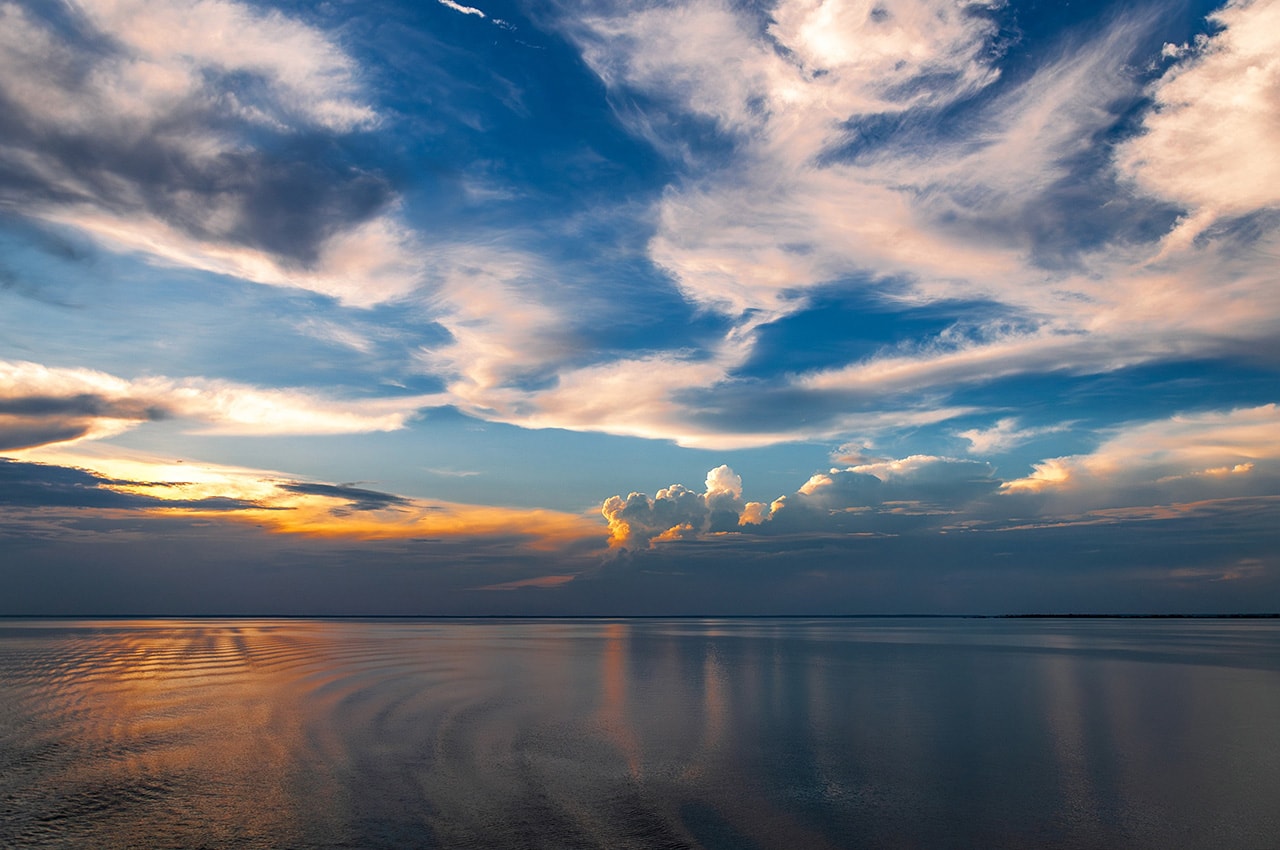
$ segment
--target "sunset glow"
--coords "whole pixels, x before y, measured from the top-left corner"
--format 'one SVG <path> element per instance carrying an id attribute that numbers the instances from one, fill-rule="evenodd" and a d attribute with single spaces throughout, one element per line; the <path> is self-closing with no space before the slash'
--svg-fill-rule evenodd
<path id="1" fill-rule="evenodd" d="M 1280 607 L 1280 0 L 1061 4 L 778 0 L 771 2 L 374 3 L 338 6 L 234 0 L 46 3 L 0 1 L 0 574 L 0 613 L 946 613 L 1020 611 L 1226 612 Z"/>

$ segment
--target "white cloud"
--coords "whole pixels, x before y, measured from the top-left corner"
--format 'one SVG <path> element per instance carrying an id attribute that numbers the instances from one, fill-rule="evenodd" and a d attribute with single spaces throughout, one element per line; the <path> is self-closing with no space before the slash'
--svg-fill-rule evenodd
<path id="1" fill-rule="evenodd" d="M 87 234 L 112 250 L 138 252 L 158 263 L 188 267 L 265 284 L 305 288 L 359 307 L 404 297 L 420 283 L 423 261 L 414 237 L 400 221 L 390 189 L 375 176 L 352 170 L 313 174 L 304 162 L 274 161 L 251 140 L 254 126 L 285 135 L 303 132 L 346 133 L 374 128 L 379 118 L 362 97 L 358 66 L 333 39 L 296 19 L 225 0 L 83 0 L 72 9 L 102 45 L 91 50 L 54 36 L 52 27 L 12 4 L 0 4 L 0 95 L 14 105 L 15 130 L 0 135 L 0 163 L 19 178 L 0 188 L 0 198 L 26 215 Z M 307 203 L 297 203 L 298 183 L 307 183 Z"/>
<path id="2" fill-rule="evenodd" d="M 643 493 L 631 492 L 625 499 L 614 495 L 603 503 L 601 510 L 609 525 L 611 547 L 653 546 L 655 541 L 694 538 L 708 532 L 717 532 L 736 529 L 742 522 L 753 522 L 759 506 L 754 503 L 745 506 L 742 502 L 742 480 L 729 466 L 721 465 L 707 473 L 705 492 L 699 493 L 679 484 L 673 484 L 658 491 L 652 499 Z"/>
<path id="3" fill-rule="evenodd" d="M 458 244 L 438 246 L 431 254 L 427 288 L 423 294 L 435 318 L 453 337 L 448 343 L 420 351 L 417 358 L 421 367 L 448 380 L 448 393 L 462 407 L 490 419 L 494 416 L 480 411 L 493 410 L 499 417 L 514 412 L 505 405 L 519 406 L 528 392 L 511 387 L 526 381 L 543 381 L 582 347 L 573 338 L 574 304 L 573 295 L 546 264 L 535 254 L 498 245 Z"/>
<path id="4" fill-rule="evenodd" d="M 171 419 L 190 420 L 200 433 L 237 434 L 336 434 L 399 430 L 426 401 L 427 397 L 345 400 L 302 389 L 265 389 L 217 379 L 152 377 L 126 379 L 91 369 L 50 367 L 28 362 L 0 361 L 0 396 L 5 412 L 0 418 L 0 436 L 16 448 L 53 443 L 101 439 L 117 434 L 150 420 Z"/>
<path id="5" fill-rule="evenodd" d="M 457 12 L 468 15 L 473 15 L 483 19 L 486 17 L 485 13 L 481 10 L 477 8 L 460 4 L 451 0 L 437 0 L 440 4 Z"/>
<path id="6" fill-rule="evenodd" d="M 96 69 L 93 94 L 104 99 L 104 112 L 150 122 L 162 116 L 176 101 L 205 93 L 204 75 L 210 72 L 255 74 L 267 80 L 273 101 L 266 104 L 232 103 L 242 116 L 265 123 L 304 121 L 337 130 L 348 130 L 373 123 L 376 114 L 358 99 L 357 65 L 335 44 L 313 28 L 273 10 L 264 14 L 240 3 L 213 0 L 78 0 L 74 8 L 101 33 L 109 36 L 125 50 L 115 61 Z"/>
<path id="7" fill-rule="evenodd" d="M 1139 492 L 1141 499 L 1169 500 L 1221 495 L 1224 486 L 1239 494 L 1249 494 L 1252 487 L 1270 488 L 1280 481 L 1280 406 L 1270 404 L 1257 407 L 1183 415 L 1156 421 L 1134 424 L 1117 430 L 1090 453 L 1048 459 L 1036 464 L 1031 475 L 1004 483 L 1003 490 L 1008 493 L 1043 493 L 1095 505 L 1110 500 L 1133 501 L 1131 494 Z"/>
<path id="8" fill-rule="evenodd" d="M 956 435 L 970 442 L 969 453 L 974 454 L 988 454 L 1002 452 L 1043 435 L 1062 432 L 1070 426 L 1064 424 L 1048 426 L 1021 428 L 1017 417 L 1003 417 L 986 429 L 976 428 L 958 432 Z"/>
<path id="9" fill-rule="evenodd" d="M 793 493 L 766 503 L 742 500 L 742 479 L 726 465 L 708 472 L 705 492 L 699 493 L 677 483 L 660 490 L 654 498 L 634 491 L 625 498 L 613 495 L 603 503 L 602 512 L 609 524 L 612 546 L 652 546 L 666 540 L 693 539 L 707 534 L 734 531 L 750 535 L 799 532 L 863 533 L 874 529 L 877 514 L 917 516 L 952 512 L 990 493 L 999 485 L 989 464 L 927 455 L 914 456 L 814 474 Z"/>
<path id="10" fill-rule="evenodd" d="M 422 283 L 427 258 L 412 233 L 392 216 L 381 216 L 338 233 L 321 244 L 317 261 L 303 268 L 267 250 L 252 248 L 231 239 L 217 240 L 195 238 L 157 218 L 144 215 L 119 216 L 88 206 L 51 208 L 37 213 L 39 218 L 84 232 L 114 250 L 141 253 L 157 264 L 196 269 L 268 285 L 298 288 L 326 295 L 353 307 L 367 307 L 408 296 Z"/>
<path id="11" fill-rule="evenodd" d="M 708 498 L 726 495 L 737 498 L 742 497 L 742 478 L 726 465 L 722 465 L 708 472 L 705 485 L 706 494 Z"/>
<path id="12" fill-rule="evenodd" d="M 1280 126 L 1274 118 L 1280 110 L 1280 3 L 1275 0 L 1233 0 L 1210 16 L 1210 20 L 1221 29 L 1192 46 L 1166 47 L 1164 55 L 1177 59 L 1150 89 L 1156 106 L 1143 117 L 1143 133 L 1119 146 L 1116 165 L 1139 189 L 1185 208 L 1187 215 L 1170 238 L 1170 247 L 1184 247 L 1217 218 L 1280 205 Z"/>
<path id="13" fill-rule="evenodd" d="M 734 332 L 747 341 L 759 324 L 806 307 L 805 290 L 841 281 L 908 305 L 981 300 L 998 302 L 1004 318 L 880 351 L 856 363 L 795 376 L 796 385 L 819 395 L 895 398 L 1028 373 L 1094 374 L 1168 358 L 1237 353 L 1243 340 L 1272 339 L 1280 326 L 1280 299 L 1274 273 L 1275 234 L 1264 236 L 1254 252 L 1238 252 L 1225 242 L 1211 242 L 1171 263 L 1151 263 L 1153 246 L 1114 240 L 1075 254 L 1061 270 L 1042 267 L 1024 219 L 1080 214 L 1059 196 L 1084 159 L 1100 160 L 1096 188 L 1108 188 L 1101 137 L 1121 119 L 1118 110 L 1140 95 L 1133 54 L 1157 23 L 1152 11 L 1136 10 L 1114 18 L 1095 36 L 1067 38 L 1031 75 L 967 106 L 965 132 L 922 137 L 908 124 L 855 158 L 830 155 L 852 142 L 868 117 L 891 118 L 912 107 L 954 104 L 994 82 L 990 20 L 947 3 L 830 5 L 798 0 L 773 6 L 766 34 L 757 18 L 734 5 L 710 1 L 587 15 L 571 30 L 591 66 L 610 87 L 633 129 L 682 159 L 685 171 L 657 203 L 658 229 L 648 248 L 654 262 L 669 271 L 688 301 L 734 318 Z M 1222 64 L 1215 75 L 1225 88 L 1233 75 L 1252 75 L 1241 93 L 1251 105 L 1264 105 L 1271 58 L 1269 35 L 1256 34 L 1234 64 Z M 684 114 L 710 119 L 725 136 L 705 157 L 681 146 Z M 1280 144 L 1266 145 L 1243 133 L 1236 164 L 1280 161 Z M 1262 3 L 1231 6 L 1217 17 L 1232 30 L 1247 14 L 1262 22 Z M 653 105 L 640 112 L 627 95 L 639 89 Z M 921 83 L 929 68 L 946 83 Z M 662 422 L 688 420 L 678 409 Z"/>

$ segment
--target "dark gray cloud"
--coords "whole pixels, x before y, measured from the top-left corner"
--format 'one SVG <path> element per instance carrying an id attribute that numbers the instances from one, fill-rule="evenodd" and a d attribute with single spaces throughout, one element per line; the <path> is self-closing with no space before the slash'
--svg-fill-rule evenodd
<path id="1" fill-rule="evenodd" d="M 0 415 L 10 415 L 28 417 L 62 416 L 103 417 L 123 419 L 157 421 L 167 417 L 167 411 L 161 406 L 134 399 L 109 399 L 90 393 L 82 393 L 70 396 L 34 395 L 0 398 Z"/>
<path id="2" fill-rule="evenodd" d="M 68 396 L 26 395 L 0 398 L 0 451 L 27 448 L 78 439 L 89 434 L 106 419 L 128 422 L 159 421 L 168 417 L 168 412 L 162 405 L 139 399 L 109 399 L 93 393 L 80 393 Z"/>
<path id="3" fill-rule="evenodd" d="M 345 500 L 347 509 L 359 511 L 371 511 L 411 504 L 409 499 L 396 495 L 347 485 L 338 485 L 319 483 L 295 482 L 284 482 L 276 485 L 280 490 L 305 495 L 314 495 Z"/>
<path id="4" fill-rule="evenodd" d="M 0 506 L 27 508 L 90 508 L 136 510 L 151 508 L 195 508 L 214 511 L 231 511 L 260 507 L 253 502 L 223 497 L 188 500 L 168 500 L 111 489 L 111 485 L 144 484 L 148 482 L 125 482 L 101 477 L 82 469 L 18 461 L 0 457 Z"/>

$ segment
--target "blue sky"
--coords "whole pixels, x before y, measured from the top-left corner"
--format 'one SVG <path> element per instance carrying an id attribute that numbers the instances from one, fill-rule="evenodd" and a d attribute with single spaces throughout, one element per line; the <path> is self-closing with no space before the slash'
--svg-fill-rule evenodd
<path id="1" fill-rule="evenodd" d="M 0 4 L 0 557 L 5 613 L 822 613 L 1064 611 L 1239 611 L 1280 610 L 1280 1 L 1188 3 L 692 2 L 254 4 L 217 0 Z"/>

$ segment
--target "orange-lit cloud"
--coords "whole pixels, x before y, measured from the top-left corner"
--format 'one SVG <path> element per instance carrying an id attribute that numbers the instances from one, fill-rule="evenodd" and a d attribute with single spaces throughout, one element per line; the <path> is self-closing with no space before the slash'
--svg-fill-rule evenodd
<path id="1" fill-rule="evenodd" d="M 607 533 L 598 521 L 585 515 L 549 510 L 510 508 L 408 498 L 352 486 L 309 483 L 280 472 L 186 461 L 178 462 L 143 456 L 112 456 L 104 449 L 94 452 L 57 447 L 19 453 L 22 460 L 87 470 L 101 477 L 107 490 L 147 498 L 146 512 L 200 516 L 218 521 L 250 523 L 278 533 L 356 540 L 382 540 L 432 538 L 511 538 L 534 550 L 549 551 L 576 544 L 603 543 Z"/>
<path id="2" fill-rule="evenodd" d="M 476 588 L 478 590 L 493 590 L 497 591 L 512 590 L 529 587 L 538 588 L 547 588 L 556 587 L 574 580 L 577 575 L 548 575 L 487 585 Z"/>
<path id="3" fill-rule="evenodd" d="M 1270 404 L 1257 407 L 1187 415 L 1120 428 L 1091 453 L 1048 459 L 1036 464 L 1032 474 L 1006 482 L 1002 487 L 1007 493 L 1086 492 L 1140 485 L 1189 483 L 1196 479 L 1244 479 L 1265 473 L 1275 475 L 1280 456 L 1280 406 Z"/>

